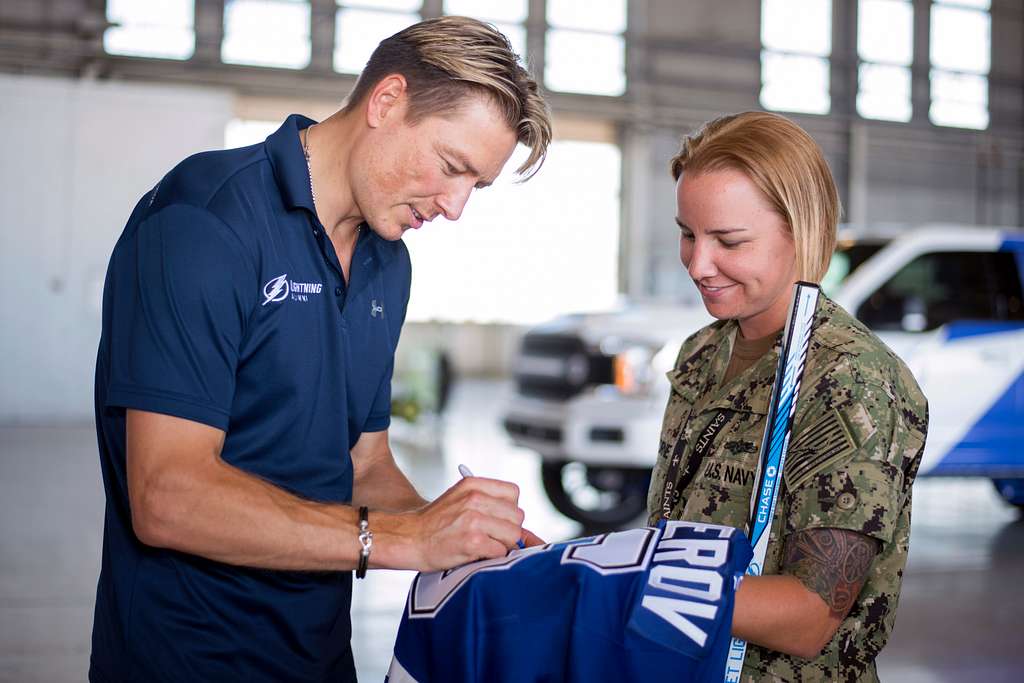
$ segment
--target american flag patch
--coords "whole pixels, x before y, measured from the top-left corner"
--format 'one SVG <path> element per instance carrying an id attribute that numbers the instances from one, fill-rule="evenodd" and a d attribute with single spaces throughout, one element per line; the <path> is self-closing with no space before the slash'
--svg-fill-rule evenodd
<path id="1" fill-rule="evenodd" d="M 790 490 L 797 488 L 811 476 L 835 460 L 846 456 L 854 450 L 855 442 L 847 426 L 837 411 L 833 408 L 815 423 L 797 433 L 791 445 L 784 476 L 787 486 Z"/>

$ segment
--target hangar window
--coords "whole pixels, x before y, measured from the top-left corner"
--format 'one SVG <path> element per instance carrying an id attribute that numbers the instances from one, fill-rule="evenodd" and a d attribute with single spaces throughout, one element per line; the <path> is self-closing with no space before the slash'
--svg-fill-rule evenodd
<path id="1" fill-rule="evenodd" d="M 831 53 L 832 0 L 762 0 L 761 42 L 762 40 L 760 102 L 766 109 L 817 114 L 827 114 L 830 110 L 830 96 L 829 57 Z"/>
<path id="2" fill-rule="evenodd" d="M 339 8 L 336 15 L 335 49 L 333 62 L 335 71 L 357 75 L 362 71 L 373 51 L 381 41 L 420 20 L 421 0 L 337 0 Z"/>
<path id="3" fill-rule="evenodd" d="M 934 124 L 984 130 L 989 124 L 988 96 L 988 79 L 991 57 L 991 29 L 990 0 L 935 0 L 931 8 L 930 59 L 931 102 L 930 119 Z"/>
<path id="4" fill-rule="evenodd" d="M 524 184 L 516 184 L 513 171 L 527 157 L 525 147 L 517 150 L 494 186 L 473 193 L 458 223 L 438 218 L 416 231 L 408 230 L 403 238 L 412 255 L 414 284 L 408 311 L 408 320 L 520 324 L 534 324 L 572 311 L 609 310 L 617 302 L 621 153 L 610 132 L 604 140 L 557 140 L 551 145 L 547 161 L 540 173 Z"/>
<path id="5" fill-rule="evenodd" d="M 857 105 L 858 114 L 866 118 L 905 122 L 911 120 L 911 65 L 913 58 L 913 7 L 910 0 L 860 0 L 858 7 L 857 49 L 859 59 Z"/>
<path id="6" fill-rule="evenodd" d="M 105 31 L 103 41 L 105 51 L 111 54 L 173 59 L 188 59 L 193 55 L 195 48 L 194 15 L 194 0 L 167 0 L 143 3 L 136 0 L 106 0 L 106 19 L 115 25 Z"/>
<path id="7" fill-rule="evenodd" d="M 225 141 L 224 148 L 229 149 L 247 146 L 263 142 L 267 137 L 278 129 L 281 125 L 280 121 L 255 120 L 251 119 L 234 118 L 228 122 L 225 128 Z"/>
<path id="8" fill-rule="evenodd" d="M 625 68 L 625 40 L 623 35 L 627 26 L 627 0 L 548 0 L 546 7 L 546 19 L 548 27 L 545 44 L 545 66 L 544 77 L 547 87 L 556 91 L 612 96 L 619 96 L 625 92 L 627 83 Z"/>
<path id="9" fill-rule="evenodd" d="M 526 63 L 526 31 L 525 24 L 528 14 L 527 0 L 444 0 L 443 10 L 445 14 L 470 16 L 492 24 L 508 38 L 516 54 L 520 56 L 522 62 Z"/>
<path id="10" fill-rule="evenodd" d="M 310 32 L 310 6 L 308 0 L 226 0 L 224 6 L 224 33 L 220 56 L 225 63 L 245 65 L 298 69 L 305 68 L 310 62 L 311 53 Z"/>

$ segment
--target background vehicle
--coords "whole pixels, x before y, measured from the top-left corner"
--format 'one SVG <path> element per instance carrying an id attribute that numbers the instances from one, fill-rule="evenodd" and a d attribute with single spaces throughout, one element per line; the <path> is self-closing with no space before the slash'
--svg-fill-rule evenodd
<path id="1" fill-rule="evenodd" d="M 930 401 L 929 435 L 920 473 L 926 476 L 980 476 L 990 478 L 1007 502 L 1024 508 L 1024 232 L 953 225 L 844 229 L 822 289 L 876 332 L 909 365 Z M 665 373 L 671 368 L 682 340 L 712 319 L 702 308 L 636 306 L 607 314 L 566 316 L 531 330 L 524 336 L 515 365 L 516 392 L 506 409 L 504 427 L 515 443 L 540 453 L 544 487 L 556 509 L 588 526 L 609 526 L 630 522 L 643 512 L 669 386 Z"/>

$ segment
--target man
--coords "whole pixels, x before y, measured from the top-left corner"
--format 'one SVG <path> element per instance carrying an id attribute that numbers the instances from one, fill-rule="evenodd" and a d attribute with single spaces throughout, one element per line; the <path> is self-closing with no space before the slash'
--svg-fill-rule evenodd
<path id="1" fill-rule="evenodd" d="M 498 31 L 472 19 L 447 17 L 415 25 L 380 43 L 343 109 L 320 124 L 293 115 L 261 146 L 196 155 L 180 164 L 139 202 L 113 252 L 105 284 L 103 324 L 96 374 L 96 419 L 107 505 L 90 674 L 90 681 L 161 680 L 354 681 L 349 614 L 352 570 L 378 567 L 432 570 L 504 554 L 521 539 L 532 545 L 540 540 L 523 528 L 517 488 L 507 482 L 466 478 L 428 505 L 396 466 L 387 439 L 393 357 L 408 300 L 411 264 L 400 236 L 439 215 L 457 220 L 472 190 L 491 184 L 519 142 L 532 150 L 520 173 L 536 172 L 552 135 L 547 111 L 536 87 Z"/>

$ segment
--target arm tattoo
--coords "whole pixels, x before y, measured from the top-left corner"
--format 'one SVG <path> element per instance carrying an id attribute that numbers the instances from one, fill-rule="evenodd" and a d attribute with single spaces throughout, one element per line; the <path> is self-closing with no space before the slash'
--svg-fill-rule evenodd
<path id="1" fill-rule="evenodd" d="M 843 619 L 853 605 L 864 583 L 873 559 L 879 550 L 878 540 L 854 531 L 832 528 L 816 528 L 800 531 L 790 536 L 785 545 L 782 573 L 796 577 L 810 590 L 820 595 L 830 610 L 832 617 Z"/>

